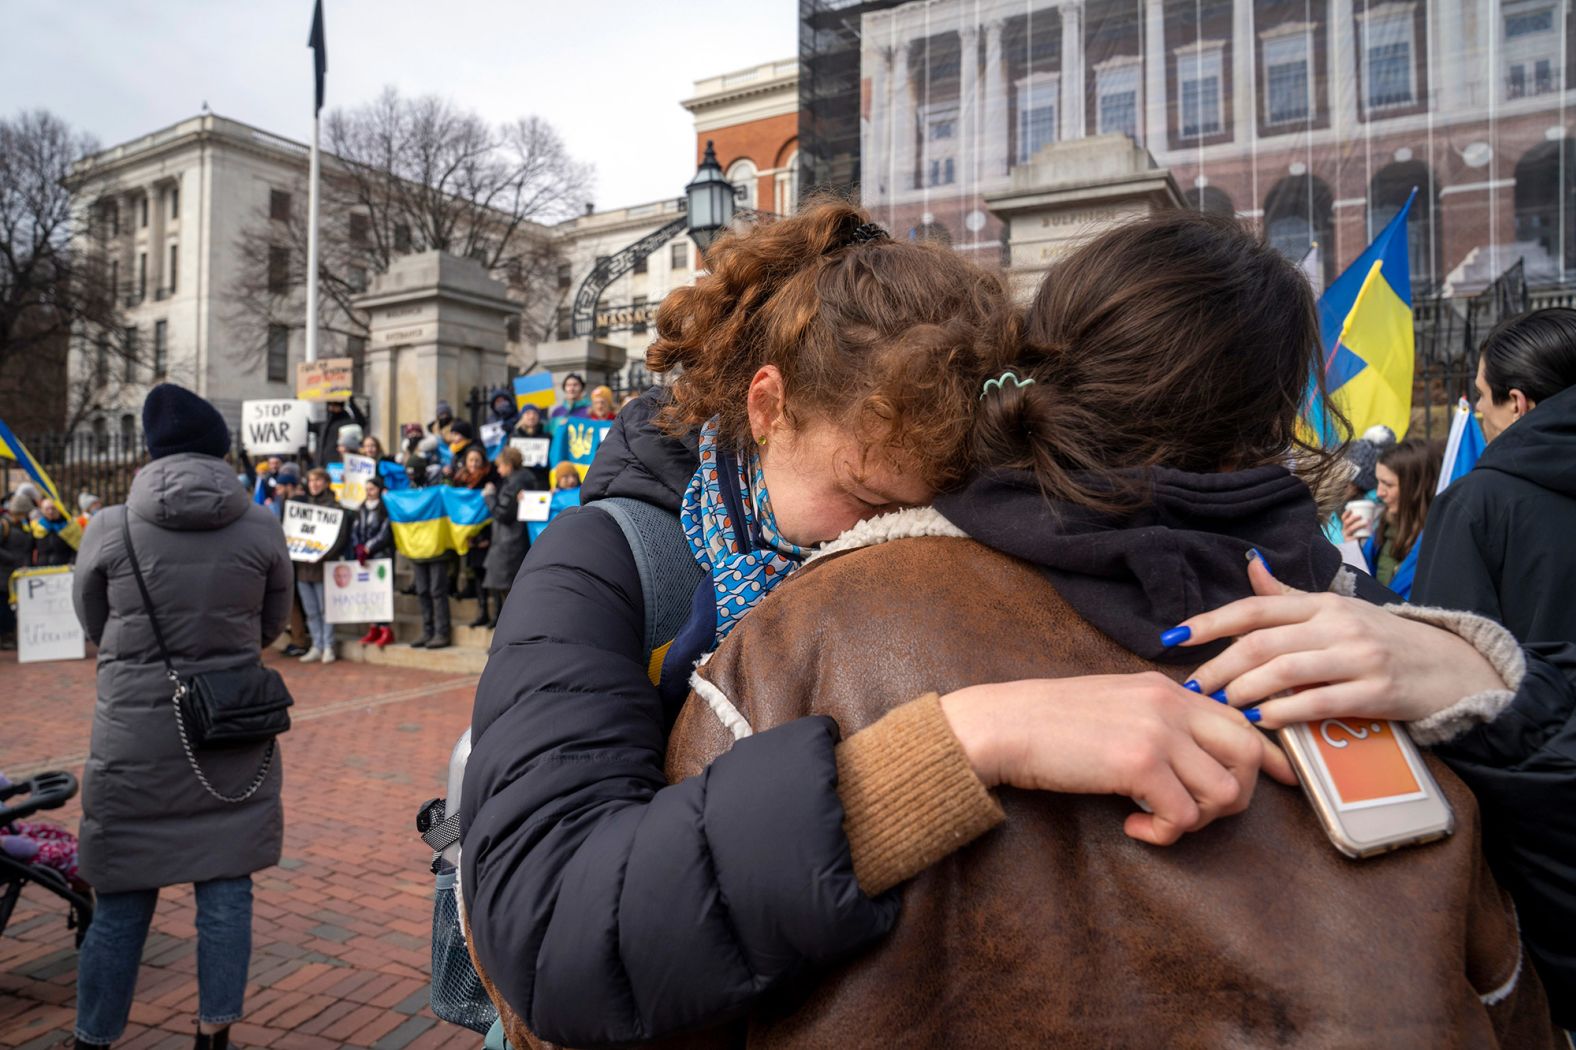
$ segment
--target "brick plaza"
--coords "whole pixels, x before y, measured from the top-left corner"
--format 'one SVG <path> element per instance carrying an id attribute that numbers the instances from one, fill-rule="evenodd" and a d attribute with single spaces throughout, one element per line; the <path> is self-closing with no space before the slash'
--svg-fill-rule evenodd
<path id="1" fill-rule="evenodd" d="M 475 677 L 353 663 L 305 666 L 269 653 L 295 696 L 294 726 L 282 743 L 286 832 L 282 864 L 255 875 L 254 947 L 244 1022 L 235 1025 L 231 1035 L 238 1046 L 312 1050 L 349 1046 L 388 1050 L 480 1047 L 481 1037 L 435 1019 L 427 1007 L 432 882 L 426 852 L 414 830 L 414 812 L 424 799 L 443 794 L 447 753 L 468 722 Z M 0 1047 L 33 1050 L 69 1044 L 74 1012 L 76 954 L 62 904 L 39 890 L 28 889 L 0 942 Z M 0 767 L 15 781 L 45 769 L 66 769 L 80 776 L 88 747 L 94 692 L 94 661 L 18 665 L 10 652 L 0 654 Z M 191 1046 L 197 998 L 194 911 L 190 886 L 164 890 L 145 951 L 131 1026 L 117 1048 L 145 1050 Z M 76 829 L 81 810 L 76 802 L 38 817 Z"/>

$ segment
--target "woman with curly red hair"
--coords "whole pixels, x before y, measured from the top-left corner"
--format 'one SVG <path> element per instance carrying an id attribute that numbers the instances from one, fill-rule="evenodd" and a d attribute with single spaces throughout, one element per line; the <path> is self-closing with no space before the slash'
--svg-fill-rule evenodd
<path id="1" fill-rule="evenodd" d="M 663 766 L 669 732 L 689 690 L 692 667 L 818 546 L 882 512 L 922 504 L 961 480 L 981 386 L 1012 355 L 1016 328 L 1002 282 L 936 244 L 894 241 L 851 204 L 822 200 L 791 217 L 721 238 L 708 253 L 709 274 L 664 300 L 648 362 L 676 380 L 623 409 L 586 476 L 582 508 L 565 512 L 533 545 L 502 614 L 476 701 L 461 810 L 463 894 L 474 955 L 516 1046 L 535 1035 L 572 1046 L 636 1042 L 721 1021 L 800 971 L 868 945 L 892 927 L 899 902 L 885 891 L 1002 820 L 982 776 L 1038 789 L 1063 786 L 1068 736 L 1046 725 L 1027 733 L 1013 719 L 1022 704 L 960 726 L 934 694 L 920 697 L 841 743 L 832 721 L 807 717 L 740 741 L 698 775 L 668 787 Z M 1160 845 L 1246 804 L 1260 764 L 1275 758 L 1240 730 L 1241 716 L 1180 690 L 1144 724 L 1159 743 L 1139 776 L 1231 778 L 1243 787 L 1228 804 L 1182 815 L 1162 807 L 1129 821 L 1129 834 Z M 625 524 L 636 517 L 665 531 L 682 563 L 639 566 Z M 1131 683 L 1111 677 L 1049 683 L 1045 697 L 1100 706 Z M 691 616 L 662 646 L 643 644 L 671 591 Z M 1096 742 L 1084 757 L 1106 777 L 1113 766 Z"/>

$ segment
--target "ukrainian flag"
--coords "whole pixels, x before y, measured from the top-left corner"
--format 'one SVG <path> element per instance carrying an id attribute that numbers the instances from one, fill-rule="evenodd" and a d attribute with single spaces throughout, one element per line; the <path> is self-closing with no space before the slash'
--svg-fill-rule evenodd
<path id="1" fill-rule="evenodd" d="M 40 489 L 59 509 L 67 524 L 61 529 L 62 537 L 73 549 L 79 549 L 82 530 L 70 513 L 71 509 L 61 498 L 56 486 L 38 462 L 4 422 L 0 419 L 0 456 L 18 462 Z"/>
<path id="2" fill-rule="evenodd" d="M 398 552 L 415 561 L 435 558 L 450 550 L 463 555 L 468 551 L 472 540 L 492 519 L 482 491 L 440 486 L 385 492 L 384 497 Z"/>
<path id="3" fill-rule="evenodd" d="M 513 388 L 517 411 L 522 410 L 528 405 L 536 406 L 541 412 L 544 422 L 555 401 L 555 395 L 552 373 L 543 372 L 538 374 L 517 376 L 513 381 Z"/>
<path id="4" fill-rule="evenodd" d="M 1326 389 L 1356 434 L 1378 424 L 1387 425 L 1400 439 L 1406 435 L 1410 419 L 1415 351 L 1406 222 L 1416 191 L 1415 187 L 1405 204 L 1369 246 L 1319 298 L 1319 306 Z M 1326 446 L 1342 443 L 1348 435 L 1338 434 L 1317 398 L 1310 397 L 1304 421 Z"/>

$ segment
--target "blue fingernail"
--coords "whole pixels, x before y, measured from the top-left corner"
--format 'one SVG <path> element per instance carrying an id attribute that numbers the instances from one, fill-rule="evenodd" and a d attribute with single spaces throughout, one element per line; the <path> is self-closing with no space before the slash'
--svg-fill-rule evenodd
<path id="1" fill-rule="evenodd" d="M 1260 723 L 1262 716 L 1261 712 L 1256 708 L 1246 708 L 1242 710 L 1245 717 L 1250 723 Z"/>
<path id="2" fill-rule="evenodd" d="M 1166 648 L 1170 648 L 1190 640 L 1191 634 L 1191 628 L 1185 625 L 1172 628 L 1161 633 L 1160 638 L 1160 644 Z"/>
<path id="3" fill-rule="evenodd" d="M 1201 687 L 1197 681 L 1190 679 L 1183 684 L 1184 688 L 1196 693 L 1202 693 Z"/>
<path id="4" fill-rule="evenodd" d="M 1250 560 L 1256 558 L 1263 563 L 1266 570 L 1273 576 L 1273 569 L 1265 556 L 1256 548 L 1251 548 L 1249 554 Z"/>
<path id="5" fill-rule="evenodd" d="M 1210 694 L 1210 698 L 1222 704 L 1227 704 L 1228 702 L 1224 688 L 1223 688 Z"/>

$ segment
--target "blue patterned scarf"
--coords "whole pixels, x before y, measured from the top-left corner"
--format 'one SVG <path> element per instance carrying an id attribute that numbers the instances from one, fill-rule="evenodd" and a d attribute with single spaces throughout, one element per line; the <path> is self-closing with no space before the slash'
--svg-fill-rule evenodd
<path id="1" fill-rule="evenodd" d="M 800 565 L 808 551 L 780 537 L 757 451 L 753 446 L 740 455 L 719 448 L 715 418 L 704 426 L 699 439 L 699 468 L 687 488 L 680 519 L 696 561 L 712 580 L 716 607 L 716 642 L 720 642 L 749 610 Z M 735 508 L 744 520 L 736 521 Z"/>

